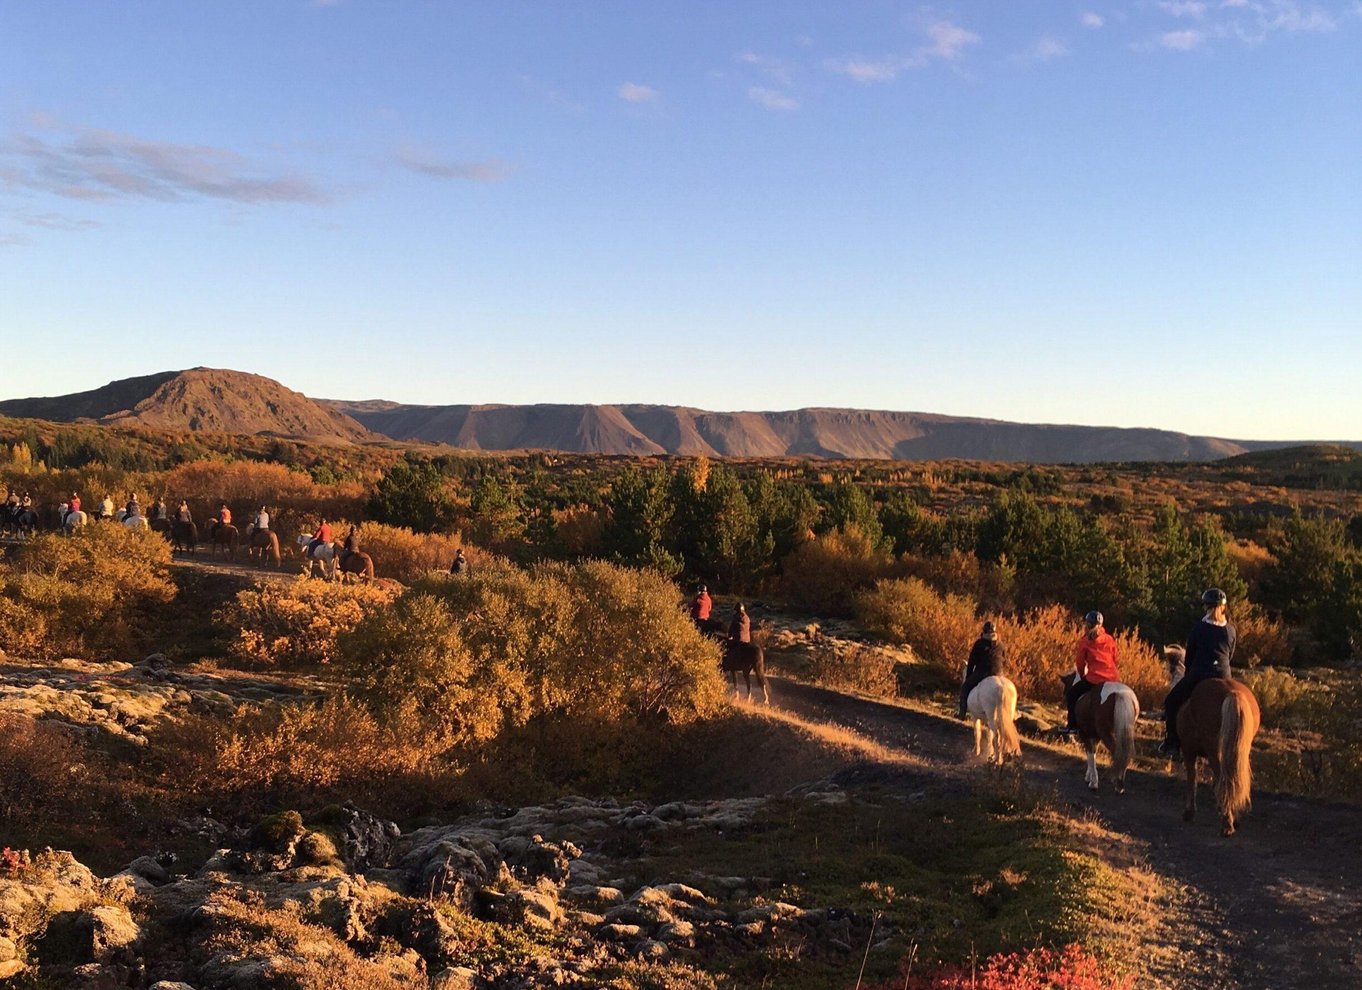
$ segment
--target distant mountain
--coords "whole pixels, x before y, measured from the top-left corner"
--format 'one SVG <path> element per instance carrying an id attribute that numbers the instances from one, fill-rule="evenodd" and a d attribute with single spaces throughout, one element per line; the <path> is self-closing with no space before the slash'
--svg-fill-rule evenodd
<path id="1" fill-rule="evenodd" d="M 233 434 L 263 434 L 339 443 L 379 440 L 422 441 L 481 451 L 540 450 L 621 455 L 854 458 L 918 460 L 964 459 L 996 462 L 1075 463 L 1126 461 L 1207 461 L 1299 445 L 1287 442 L 1227 440 L 1160 430 L 1066 425 L 1038 425 L 924 413 L 820 408 L 775 412 L 716 412 L 662 405 L 409 405 L 383 400 L 354 401 L 311 399 L 268 378 L 236 371 L 197 368 L 115 381 L 98 389 L 67 396 L 0 401 L 0 415 Z"/>
<path id="2" fill-rule="evenodd" d="M 226 370 L 197 368 L 115 381 L 98 389 L 66 396 L 0 401 L 0 415 L 36 418 L 60 422 L 90 420 L 109 425 L 137 425 L 166 430 L 204 431 L 237 434 L 267 434 L 326 442 L 349 442 L 374 439 L 366 428 L 347 415 L 261 376 Z"/>
<path id="3" fill-rule="evenodd" d="M 924 459 L 952 458 L 1035 463 L 1122 461 L 1208 461 L 1243 453 L 1250 448 L 1238 442 L 1158 430 L 1058 425 L 1032 425 L 921 413 L 812 408 L 783 412 L 710 412 L 682 407 L 643 405 L 478 405 L 412 406 L 377 400 L 353 402 L 320 400 L 374 431 L 398 440 L 418 440 L 477 450 L 545 449 L 588 453 L 705 455 L 716 457 L 798 457 Z"/>

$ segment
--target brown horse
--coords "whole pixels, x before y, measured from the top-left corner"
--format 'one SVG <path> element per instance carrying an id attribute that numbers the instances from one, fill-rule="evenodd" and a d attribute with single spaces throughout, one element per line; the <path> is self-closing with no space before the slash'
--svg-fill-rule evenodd
<path id="1" fill-rule="evenodd" d="M 229 524 L 212 526 L 209 533 L 209 538 L 214 556 L 217 556 L 219 551 L 227 558 L 233 558 L 239 538 L 239 532 L 236 526 Z"/>
<path id="2" fill-rule="evenodd" d="M 330 570 L 331 578 L 346 582 L 352 577 L 366 583 L 371 583 L 374 578 L 374 565 L 370 555 L 362 551 L 356 551 L 346 554 L 338 550 L 333 557 Z"/>
<path id="3" fill-rule="evenodd" d="M 177 520 L 172 524 L 171 533 L 172 552 L 179 551 L 194 554 L 198 540 L 198 530 L 196 525 L 192 520 L 186 522 Z"/>
<path id="4" fill-rule="evenodd" d="M 1096 759 L 1096 749 L 1099 741 L 1105 745 L 1111 757 L 1116 794 L 1124 794 L 1126 772 L 1134 750 L 1135 730 L 1140 710 L 1137 696 L 1127 685 L 1113 681 L 1092 688 L 1079 698 L 1074 709 L 1075 724 L 1087 757 L 1085 780 L 1090 790 L 1099 790 L 1099 780 Z M 1071 687 L 1078 675 L 1072 671 L 1061 678 L 1066 688 Z"/>
<path id="5" fill-rule="evenodd" d="M 275 565 L 280 565 L 281 557 L 279 539 L 277 535 L 273 530 L 252 528 L 247 543 L 247 550 L 248 556 L 254 556 L 258 550 L 262 567 L 271 559 Z"/>
<path id="6" fill-rule="evenodd" d="M 769 704 L 769 691 L 764 669 L 764 650 L 758 643 L 730 640 L 723 647 L 721 670 L 730 675 L 731 683 L 735 696 L 739 696 L 737 677 L 739 672 L 743 673 L 747 699 L 751 701 L 752 695 L 751 679 L 753 672 L 763 693 L 763 704 Z"/>
<path id="7" fill-rule="evenodd" d="M 1236 829 L 1236 815 L 1250 806 L 1251 775 L 1250 750 L 1261 720 L 1259 704 L 1251 690 L 1241 682 L 1226 678 L 1210 678 L 1199 684 L 1178 712 L 1177 727 L 1186 774 L 1186 797 L 1183 817 L 1188 823 L 1193 820 L 1196 808 L 1197 759 L 1206 759 L 1212 773 L 1217 804 L 1223 819 L 1222 836 L 1232 836 Z M 1180 680 L 1185 670 L 1185 650 L 1179 646 L 1165 646 L 1164 653 L 1171 686 Z"/>

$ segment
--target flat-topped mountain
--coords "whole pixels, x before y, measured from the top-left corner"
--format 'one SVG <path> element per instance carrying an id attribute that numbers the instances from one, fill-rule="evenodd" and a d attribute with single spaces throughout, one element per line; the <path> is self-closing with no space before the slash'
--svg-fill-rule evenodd
<path id="1" fill-rule="evenodd" d="M 671 454 L 722 457 L 796 457 L 932 459 L 952 458 L 1039 463 L 1115 461 L 1206 461 L 1242 453 L 1254 447 L 1236 442 L 1159 430 L 1059 425 L 1033 425 L 922 413 L 815 408 L 778 412 L 711 412 L 683 407 L 643 405 L 479 405 L 413 406 L 377 401 L 355 402 L 332 401 L 327 404 L 350 415 L 373 431 L 400 440 L 419 440 L 478 450 L 544 449 L 611 454 Z"/>
<path id="2" fill-rule="evenodd" d="M 1127 461 L 1209 461 L 1251 452 L 1294 446 L 1292 442 L 1228 440 L 1154 429 L 1032 424 L 914 412 L 813 408 L 771 412 L 714 412 L 685 407 L 640 404 L 408 405 L 386 400 L 315 400 L 262 376 L 227 370 L 197 368 L 125 379 L 73 395 L 0 401 L 0 415 L 233 434 L 264 434 L 341 443 L 371 440 L 421 441 L 480 451 L 540 450 L 621 455 L 860 458 L 918 460 L 964 459 L 999 462 L 1072 463 Z"/>
<path id="3" fill-rule="evenodd" d="M 263 376 L 227 370 L 198 368 L 113 381 L 100 388 L 72 395 L 0 401 L 0 415 L 36 418 L 60 422 L 90 420 L 109 425 L 139 425 L 158 429 L 250 434 L 268 434 L 333 442 L 350 442 L 372 438 L 366 428 L 347 415 Z"/>

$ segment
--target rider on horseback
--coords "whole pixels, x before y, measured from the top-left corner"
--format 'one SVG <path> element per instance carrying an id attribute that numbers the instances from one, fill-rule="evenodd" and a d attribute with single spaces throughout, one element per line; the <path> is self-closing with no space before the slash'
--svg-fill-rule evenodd
<path id="1" fill-rule="evenodd" d="M 1104 619 L 1101 613 L 1095 610 L 1087 613 L 1084 619 L 1086 629 L 1079 641 L 1075 655 L 1075 671 L 1078 676 L 1065 692 L 1065 702 L 1067 710 L 1067 725 L 1060 733 L 1067 735 L 1076 732 L 1074 709 L 1079 698 L 1093 688 L 1107 682 L 1119 680 L 1117 649 L 1116 642 L 1103 627 Z"/>
<path id="2" fill-rule="evenodd" d="M 254 532 L 268 531 L 270 526 L 270 516 L 265 506 L 261 504 L 253 522 Z"/>
<path id="3" fill-rule="evenodd" d="M 177 509 L 177 522 L 184 524 L 188 524 L 192 523 L 192 514 L 186 500 L 182 499 Z"/>
<path id="4" fill-rule="evenodd" d="M 961 688 L 958 715 L 959 719 L 967 719 L 967 708 L 969 695 L 986 677 L 1003 675 L 1006 658 L 1005 649 L 997 637 L 993 621 L 987 621 L 983 624 L 980 636 L 972 646 L 967 662 L 964 680 Z"/>
<path id="5" fill-rule="evenodd" d="M 64 527 L 73 515 L 80 512 L 81 503 L 78 493 L 73 493 L 70 500 L 66 503 L 64 503 L 66 507 L 62 514 L 62 523 Z"/>
<path id="6" fill-rule="evenodd" d="M 750 619 L 743 603 L 739 602 L 735 606 L 733 617 L 730 624 L 728 637 L 730 642 L 751 643 L 751 632 Z"/>
<path id="7" fill-rule="evenodd" d="M 304 556 L 310 560 L 317 549 L 322 543 L 330 543 L 332 539 L 331 527 L 324 517 L 320 519 L 318 528 L 314 533 L 306 549 Z"/>
<path id="8" fill-rule="evenodd" d="M 1205 614 L 1192 630 L 1186 645 L 1184 675 L 1171 689 L 1165 700 L 1165 739 L 1157 751 L 1162 755 L 1176 758 L 1181 748 L 1177 725 L 1178 711 L 1202 681 L 1215 678 L 1232 678 L 1230 667 L 1237 640 L 1236 628 L 1227 620 L 1227 596 L 1220 588 L 1209 588 L 1201 595 Z"/>
<path id="9" fill-rule="evenodd" d="M 141 515 L 140 506 L 136 493 L 130 493 L 125 508 L 125 518 Z"/>
<path id="10" fill-rule="evenodd" d="M 347 559 L 360 548 L 357 533 L 357 528 L 352 524 L 343 544 L 339 563 L 343 569 Z"/>
<path id="11" fill-rule="evenodd" d="M 697 626 L 701 623 L 709 620 L 712 609 L 712 601 L 707 592 L 707 587 L 701 583 L 697 588 L 696 594 L 690 605 L 690 617 Z"/>
<path id="12" fill-rule="evenodd" d="M 450 573 L 457 575 L 466 573 L 468 569 L 468 562 L 462 547 L 458 547 L 450 568 Z"/>
<path id="13" fill-rule="evenodd" d="M 232 514 L 230 509 L 226 502 L 221 502 L 219 510 L 213 522 L 212 531 L 214 535 L 224 526 L 228 526 L 232 524 Z"/>

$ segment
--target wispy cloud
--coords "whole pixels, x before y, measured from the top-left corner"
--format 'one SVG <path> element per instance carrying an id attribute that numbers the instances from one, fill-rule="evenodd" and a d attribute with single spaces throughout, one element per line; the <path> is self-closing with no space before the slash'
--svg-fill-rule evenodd
<path id="1" fill-rule="evenodd" d="M 1015 57 L 1013 61 L 1022 62 L 1044 62 L 1070 55 L 1070 50 L 1067 44 L 1063 39 L 1050 35 L 1044 35 L 1028 48 Z"/>
<path id="2" fill-rule="evenodd" d="M 924 42 L 907 54 L 893 55 L 870 58 L 859 56 L 848 56 L 826 60 L 824 64 L 831 71 L 845 75 L 859 83 L 880 83 L 892 81 L 905 71 L 922 68 L 934 62 L 954 62 L 959 60 L 970 46 L 980 43 L 982 39 L 975 32 L 946 20 L 934 19 L 922 25 L 921 32 L 924 36 Z"/>
<path id="3" fill-rule="evenodd" d="M 523 92 L 535 99 L 552 106 L 574 113 L 578 113 L 585 109 L 583 104 L 560 90 L 545 84 L 532 76 L 522 75 L 519 79 L 520 86 Z"/>
<path id="4" fill-rule="evenodd" d="M 736 56 L 738 62 L 753 67 L 781 84 L 789 85 L 793 77 L 793 66 L 789 61 L 775 56 L 762 54 L 751 51 L 745 51 Z"/>
<path id="5" fill-rule="evenodd" d="M 1320 5 L 1292 0 L 1220 0 L 1213 2 L 1198 0 L 1162 0 L 1157 5 L 1158 9 L 1172 17 L 1196 22 L 1197 28 L 1161 32 L 1152 41 L 1134 45 L 1138 49 L 1160 49 L 1186 51 L 1198 48 L 1215 41 L 1237 41 L 1251 46 L 1262 43 L 1275 33 L 1323 33 L 1335 30 L 1338 25 L 1335 15 Z"/>
<path id="6" fill-rule="evenodd" d="M 629 82 L 625 82 L 619 86 L 616 92 L 618 98 L 626 102 L 637 104 L 655 102 L 659 96 L 659 92 L 650 86 Z"/>
<path id="7" fill-rule="evenodd" d="M 1104 17 L 1098 13 L 1089 11 L 1082 14 L 1080 18 L 1080 22 L 1084 27 L 1095 30 L 1100 29 L 1104 26 L 1106 22 Z"/>
<path id="8" fill-rule="evenodd" d="M 313 180 L 298 175 L 280 174 L 234 151 L 214 146 L 153 140 L 111 130 L 88 128 L 63 128 L 42 117 L 34 117 L 32 131 L 15 134 L 0 142 L 0 185 L 80 200 L 109 200 L 125 198 L 177 201 L 205 198 L 247 204 L 326 203 L 333 197 Z"/>
<path id="9" fill-rule="evenodd" d="M 1200 46 L 1205 40 L 1205 32 L 1195 29 L 1187 29 L 1175 31 L 1165 32 L 1158 37 L 1158 44 L 1165 49 L 1176 51 L 1190 51 Z"/>
<path id="10" fill-rule="evenodd" d="M 766 109 L 776 111 L 793 111 L 800 109 L 800 103 L 793 97 L 783 92 L 763 87 L 753 86 L 748 89 L 747 95 L 751 101 Z"/>
<path id="11" fill-rule="evenodd" d="M 405 144 L 394 153 L 393 159 L 396 164 L 411 171 L 433 178 L 445 180 L 479 182 L 494 182 L 503 180 L 509 175 L 509 169 L 504 162 L 496 160 L 473 161 L 440 159 L 422 148 Z"/>
<path id="12" fill-rule="evenodd" d="M 96 229 L 102 225 L 95 220 L 71 218 L 57 213 L 43 212 L 18 211 L 12 215 L 15 220 L 26 226 L 50 230 L 69 231 Z"/>

